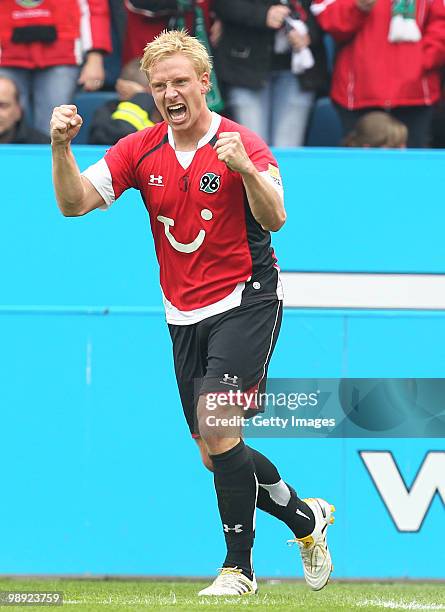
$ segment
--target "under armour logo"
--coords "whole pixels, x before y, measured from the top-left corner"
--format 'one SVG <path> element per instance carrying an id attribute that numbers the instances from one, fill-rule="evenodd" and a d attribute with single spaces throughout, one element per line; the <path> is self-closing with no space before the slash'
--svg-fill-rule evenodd
<path id="1" fill-rule="evenodd" d="M 240 533 L 244 530 L 242 530 L 243 525 L 241 524 L 237 524 L 233 527 L 229 527 L 227 524 L 223 524 L 224 530 L 227 533 L 231 531 L 233 531 L 236 533 Z"/>
<path id="2" fill-rule="evenodd" d="M 239 386 L 237 381 L 239 377 L 237 376 L 230 377 L 228 373 L 225 373 L 222 380 L 219 383 L 226 384 L 237 387 Z"/>
<path id="3" fill-rule="evenodd" d="M 164 186 L 163 181 L 163 176 L 161 175 L 156 176 L 153 174 L 151 174 L 149 178 L 149 183 L 150 185 L 159 186 Z"/>

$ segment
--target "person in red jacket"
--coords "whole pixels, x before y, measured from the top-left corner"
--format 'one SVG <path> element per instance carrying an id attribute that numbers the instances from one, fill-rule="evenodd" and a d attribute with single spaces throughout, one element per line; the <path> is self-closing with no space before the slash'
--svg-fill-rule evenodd
<path id="1" fill-rule="evenodd" d="M 72 99 L 78 83 L 88 91 L 100 89 L 104 80 L 103 54 L 111 51 L 109 11 L 107 0 L 1 0 L 0 5 L 0 75 L 14 79 L 20 91 L 22 106 L 27 114 L 33 117 L 34 126 L 42 132 L 49 133 L 49 123 L 53 107 Z"/>
<path id="2" fill-rule="evenodd" d="M 124 65 L 141 55 L 141 50 L 165 29 L 169 29 L 171 21 L 183 10 L 186 28 L 192 32 L 193 26 L 193 4 L 184 0 L 124 0 L 127 11 L 127 23 L 123 49 L 123 56 L 122 60 Z M 206 22 L 207 30 L 210 31 L 210 11 L 212 0 L 196 0 L 196 5 L 202 9 Z"/>
<path id="3" fill-rule="evenodd" d="M 359 117 L 371 110 L 383 109 L 389 112 L 409 128 L 408 147 L 422 147 L 427 146 L 432 115 L 432 106 L 439 100 L 441 71 L 445 63 L 445 8 L 443 0 L 409 0 L 402 2 L 387 0 L 315 0 L 311 8 L 323 29 L 331 34 L 338 44 L 332 81 L 331 96 L 337 107 L 345 133 L 350 131 Z"/>

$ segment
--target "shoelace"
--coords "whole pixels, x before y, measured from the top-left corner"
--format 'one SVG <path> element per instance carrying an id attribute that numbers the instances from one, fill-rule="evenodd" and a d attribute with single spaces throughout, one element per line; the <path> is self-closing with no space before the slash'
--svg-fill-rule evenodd
<path id="1" fill-rule="evenodd" d="M 300 541 L 296 538 L 292 539 L 287 540 L 287 544 L 288 546 L 292 546 L 296 544 L 300 547 L 301 550 L 308 550 L 308 547 L 305 546 L 303 542 Z"/>
<path id="2" fill-rule="evenodd" d="M 290 546 L 297 545 L 299 546 L 301 555 L 304 561 L 308 560 L 309 562 L 311 557 L 312 547 L 309 548 L 305 547 L 304 543 L 300 542 L 297 538 L 293 539 L 287 540 L 287 545 Z"/>
<path id="3" fill-rule="evenodd" d="M 219 568 L 220 573 L 217 578 L 218 583 L 224 586 L 233 586 L 233 582 L 235 578 L 244 577 L 241 569 L 234 567 L 236 568 Z"/>
<path id="4" fill-rule="evenodd" d="M 231 574 L 242 574 L 242 570 L 241 569 L 236 567 L 232 568 L 222 567 L 224 568 L 218 568 L 218 570 L 220 573 L 220 575 Z"/>

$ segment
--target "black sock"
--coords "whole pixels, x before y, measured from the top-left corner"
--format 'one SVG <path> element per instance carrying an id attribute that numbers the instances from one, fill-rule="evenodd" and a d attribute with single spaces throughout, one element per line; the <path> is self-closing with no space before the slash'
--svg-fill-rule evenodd
<path id="1" fill-rule="evenodd" d="M 220 514 L 223 525 L 227 549 L 227 555 L 222 567 L 239 567 L 246 576 L 252 579 L 253 571 L 251 556 L 254 538 L 254 527 L 257 491 L 258 487 L 251 454 L 241 440 L 235 447 L 221 454 L 211 456 L 214 468 L 214 479 Z"/>
<path id="2" fill-rule="evenodd" d="M 315 518 L 312 511 L 308 505 L 298 497 L 294 489 L 282 480 L 276 467 L 269 459 L 253 448 L 245 447 L 249 449 L 255 466 L 255 471 L 259 484 L 259 488 L 257 500 L 257 507 L 283 521 L 291 530 L 294 534 L 296 538 L 301 538 L 311 534 L 315 526 Z"/>

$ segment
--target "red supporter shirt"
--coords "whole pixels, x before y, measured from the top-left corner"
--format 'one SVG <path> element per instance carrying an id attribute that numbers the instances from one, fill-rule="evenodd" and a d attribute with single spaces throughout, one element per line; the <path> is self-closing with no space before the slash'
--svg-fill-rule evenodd
<path id="1" fill-rule="evenodd" d="M 24 69 L 41 69 L 61 65 L 81 65 L 87 52 L 93 50 L 100 50 L 111 53 L 110 22 L 108 0 L 41 0 L 32 2 L 23 0 L 0 0 L 0 66 Z M 23 42 L 13 42 L 13 31 L 39 26 L 53 26 L 58 34 L 53 42 L 36 41 L 27 43 Z"/>
<path id="2" fill-rule="evenodd" d="M 169 28 L 170 20 L 172 16 L 154 17 L 149 16 L 149 12 L 142 9 L 135 9 L 130 3 L 126 2 L 127 16 L 127 21 L 123 49 L 123 56 L 122 60 L 124 65 L 135 58 L 140 58 L 147 43 L 150 42 L 164 30 Z M 211 21 L 210 16 L 211 0 L 197 0 L 197 6 L 203 10 L 207 31 L 209 31 Z M 185 28 L 193 35 L 193 31 L 194 11 L 186 11 L 185 16 Z"/>
<path id="3" fill-rule="evenodd" d="M 239 131 L 248 154 L 257 169 L 282 193 L 281 181 L 276 161 L 265 143 L 251 131 L 213 112 L 209 132 L 201 139 L 195 152 L 175 152 L 172 132 L 165 122 L 130 135 L 122 139 L 106 153 L 105 157 L 83 173 L 103 197 L 108 208 L 127 189 L 132 187 L 139 190 L 149 215 L 160 272 L 160 280 L 168 323 L 182 325 L 191 324 L 251 301 L 282 298 L 282 287 L 269 233 L 260 226 L 251 213 L 241 175 L 228 169 L 225 163 L 219 161 L 213 147 L 220 132 Z"/>

